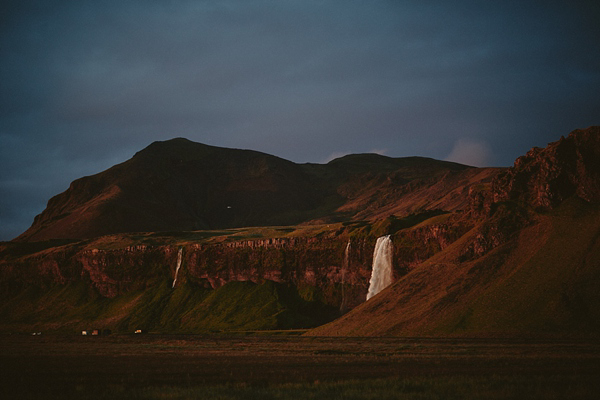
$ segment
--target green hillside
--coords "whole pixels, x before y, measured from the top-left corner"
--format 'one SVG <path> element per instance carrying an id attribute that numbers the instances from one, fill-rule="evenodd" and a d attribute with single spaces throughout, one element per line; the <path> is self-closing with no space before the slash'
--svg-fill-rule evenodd
<path id="1" fill-rule="evenodd" d="M 268 281 L 258 284 L 251 282 L 230 282 L 215 290 L 205 289 L 188 282 L 178 285 L 176 289 L 171 288 L 171 281 L 164 280 L 151 287 L 111 299 L 102 297 L 94 290 L 82 283 L 55 286 L 45 290 L 32 287 L 5 301 L 0 309 L 0 317 L 3 321 L 3 329 L 7 331 L 42 331 L 71 332 L 92 328 L 109 329 L 115 332 L 132 332 L 136 330 L 163 332 L 187 332 L 191 333 L 312 328 L 332 319 L 338 311 L 316 300 L 305 300 L 295 287 Z"/>

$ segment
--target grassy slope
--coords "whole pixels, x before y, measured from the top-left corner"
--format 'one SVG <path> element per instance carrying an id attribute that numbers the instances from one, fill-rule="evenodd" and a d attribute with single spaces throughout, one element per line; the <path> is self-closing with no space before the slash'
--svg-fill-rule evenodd
<path id="1" fill-rule="evenodd" d="M 600 209 L 575 200 L 565 203 L 551 214 L 540 217 L 539 223 L 522 231 L 518 238 L 495 249 L 484 257 L 468 263 L 455 263 L 460 247 L 476 233 L 470 233 L 408 274 L 385 291 L 340 319 L 311 331 L 310 335 L 404 335 L 408 336 L 431 335 L 599 334 L 600 330 L 600 240 Z"/>
<path id="2" fill-rule="evenodd" d="M 304 300 L 295 288 L 269 281 L 259 284 L 248 282 L 231 282 L 215 290 L 206 290 L 186 281 L 172 290 L 171 281 L 163 280 L 146 289 L 112 299 L 104 298 L 82 283 L 55 286 L 47 290 L 33 289 L 25 290 L 2 305 L 0 312 L 4 331 L 44 331 L 51 330 L 69 332 L 92 328 L 109 329 L 119 332 L 131 332 L 137 329 L 162 332 L 201 332 L 309 328 L 331 319 L 334 310 L 317 301 Z"/>
<path id="3" fill-rule="evenodd" d="M 522 241 L 506 264 L 504 274 L 490 286 L 486 292 L 476 299 L 468 311 L 462 315 L 456 315 L 465 323 L 456 327 L 467 332 L 491 331 L 548 332 L 600 332 L 600 271 L 600 211 L 588 208 L 585 204 L 573 201 L 557 210 L 550 217 L 544 242 L 535 237 L 541 227 L 535 227 L 522 235 Z M 441 323 L 437 329 L 453 329 L 451 324 L 445 327 Z"/>

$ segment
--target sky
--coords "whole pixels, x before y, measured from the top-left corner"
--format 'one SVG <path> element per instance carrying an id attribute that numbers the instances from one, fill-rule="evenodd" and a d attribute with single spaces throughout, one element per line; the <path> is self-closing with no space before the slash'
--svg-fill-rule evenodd
<path id="1" fill-rule="evenodd" d="M 374 152 L 393 157 L 422 156 L 480 166 L 508 166 L 534 146 L 542 147 L 576 129 L 600 124 L 600 8 L 596 1 L 406 1 L 354 0 L 101 1 L 5 0 L 0 7 L 0 240 L 10 240 L 27 229 L 51 197 L 67 189 L 72 180 L 99 172 L 126 160 L 154 141 L 180 137 L 211 145 L 261 151 L 300 163 L 324 163 L 345 154 Z"/>

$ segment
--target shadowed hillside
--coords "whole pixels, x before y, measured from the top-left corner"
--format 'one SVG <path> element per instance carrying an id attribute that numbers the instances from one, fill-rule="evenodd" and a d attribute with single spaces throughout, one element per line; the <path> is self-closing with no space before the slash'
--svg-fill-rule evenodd
<path id="1" fill-rule="evenodd" d="M 303 171 L 300 166 L 285 160 L 255 151 L 226 149 L 195 143 L 185 139 L 175 139 L 164 142 L 155 142 L 129 160 L 98 174 L 75 180 L 68 190 L 52 198 L 44 212 L 36 217 L 33 226 L 15 240 L 34 241 L 59 238 L 87 238 L 114 233 L 131 232 L 195 230 L 257 225 L 294 224 L 304 220 L 322 204 L 336 204 L 339 200 Z"/>

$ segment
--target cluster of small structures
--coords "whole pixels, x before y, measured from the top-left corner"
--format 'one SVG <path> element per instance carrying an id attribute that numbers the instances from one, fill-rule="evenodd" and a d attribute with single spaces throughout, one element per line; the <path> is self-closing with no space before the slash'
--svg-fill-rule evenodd
<path id="1" fill-rule="evenodd" d="M 81 334 L 84 336 L 89 336 L 89 335 L 93 336 L 108 335 L 109 335 L 113 332 L 109 329 L 102 329 L 104 330 L 97 329 L 94 329 L 90 330 L 82 330 Z"/>
<path id="2" fill-rule="evenodd" d="M 109 329 L 93 329 L 89 330 L 82 330 L 81 333 L 82 336 L 104 336 L 111 335 L 112 333 L 113 332 Z M 136 334 L 140 334 L 145 333 L 142 329 L 137 329 L 133 332 Z M 41 335 L 41 331 L 40 333 L 36 333 L 40 335 Z M 36 334 L 35 332 L 34 335 Z"/>

